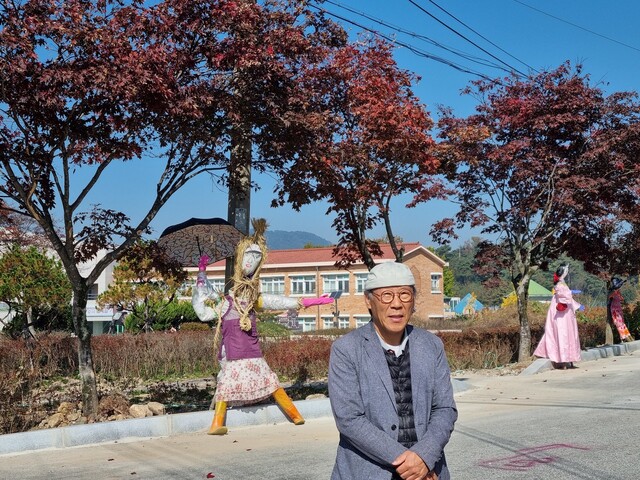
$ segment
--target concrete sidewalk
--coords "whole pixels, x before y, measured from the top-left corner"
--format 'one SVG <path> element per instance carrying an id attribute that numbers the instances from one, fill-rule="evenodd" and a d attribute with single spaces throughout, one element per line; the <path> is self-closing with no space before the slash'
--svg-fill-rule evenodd
<path id="1" fill-rule="evenodd" d="M 79 425 L 4 435 L 0 435 L 0 455 L 12 454 L 36 450 L 62 448 L 111 442 L 119 442 L 176 435 L 204 431 L 209 427 L 213 412 L 209 411 L 167 415 L 118 421 Z M 289 422 L 277 405 L 259 405 L 237 409 L 230 409 L 227 413 L 227 425 L 232 428 L 236 427 L 283 423 Z M 603 358 L 629 354 L 640 349 L 640 340 L 630 343 L 589 349 L 582 352 L 582 361 L 591 361 Z M 294 402 L 300 412 L 306 419 L 332 417 L 329 398 Z M 551 361 L 539 358 L 523 371 L 520 375 L 530 375 L 551 369 Z M 452 384 L 455 395 L 472 387 L 467 380 L 452 378 Z"/>
<path id="2" fill-rule="evenodd" d="M 640 340 L 627 343 L 590 348 L 581 352 L 581 362 L 597 360 L 604 358 L 629 354 L 640 349 Z M 550 360 L 542 358 L 536 360 L 524 370 L 521 373 L 521 375 L 532 375 L 553 368 L 552 363 Z"/>

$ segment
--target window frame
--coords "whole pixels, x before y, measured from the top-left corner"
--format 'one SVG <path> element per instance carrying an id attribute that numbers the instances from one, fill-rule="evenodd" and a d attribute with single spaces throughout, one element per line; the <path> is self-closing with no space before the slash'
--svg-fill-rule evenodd
<path id="1" fill-rule="evenodd" d="M 354 274 L 355 278 L 355 293 L 358 295 L 363 295 L 365 290 L 365 286 L 366 280 L 368 276 L 368 272 L 365 272 L 361 273 L 356 273 Z"/>
<path id="2" fill-rule="evenodd" d="M 325 294 L 339 291 L 342 292 L 342 295 L 348 295 L 350 287 L 350 273 L 327 273 L 321 275 L 322 279 L 323 294 Z M 345 281 L 346 283 L 346 289 L 345 286 Z M 328 282 L 330 285 L 329 287 Z"/>
<path id="3" fill-rule="evenodd" d="M 316 295 L 317 289 L 317 277 L 314 275 L 295 274 L 289 276 L 291 296 L 297 296 Z M 305 287 L 302 292 L 296 291 L 296 288 L 293 286 L 301 282 L 305 285 Z M 308 291 L 307 284 L 310 284 L 313 283 L 313 289 Z"/>
<path id="4" fill-rule="evenodd" d="M 284 275 L 276 275 L 272 276 L 260 276 L 260 286 L 261 292 L 267 294 L 280 295 L 284 295 L 285 289 L 286 279 Z M 273 288 L 265 289 L 265 285 L 277 285 L 282 288 L 277 288 L 275 292 Z"/>
<path id="5" fill-rule="evenodd" d="M 443 292 L 443 288 L 442 284 L 443 280 L 443 274 L 439 272 L 431 272 L 430 276 L 431 286 L 431 293 L 434 294 L 439 294 Z M 434 281 L 438 282 L 437 283 L 435 290 L 434 288 Z"/>

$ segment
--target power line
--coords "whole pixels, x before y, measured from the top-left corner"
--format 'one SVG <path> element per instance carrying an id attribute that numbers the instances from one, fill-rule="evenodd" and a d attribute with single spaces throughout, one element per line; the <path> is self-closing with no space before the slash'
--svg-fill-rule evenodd
<path id="1" fill-rule="evenodd" d="M 512 71 L 518 73 L 524 77 L 528 76 L 514 67 L 503 61 L 474 42 L 436 17 L 419 4 L 412 0 L 408 0 L 408 1 L 426 14 L 451 31 L 473 45 L 477 48 L 496 60 L 506 66 Z"/>
<path id="2" fill-rule="evenodd" d="M 640 52 L 640 48 L 635 47 L 599 33 L 576 24 L 556 16 L 532 6 L 525 3 L 519 0 L 513 0 L 514 2 L 519 4 L 564 23 L 565 23 L 582 30 L 610 41 L 626 47 L 636 51 Z"/>
<path id="3" fill-rule="evenodd" d="M 464 67 L 444 58 L 432 54 L 407 43 L 395 39 L 379 31 L 372 29 L 352 20 L 325 9 L 315 4 L 310 4 L 310 6 L 324 13 L 378 36 L 392 43 L 403 47 L 415 54 L 422 57 L 430 59 L 449 66 L 461 72 L 470 74 L 482 78 L 489 81 L 491 78 L 479 72 Z"/>
<path id="4" fill-rule="evenodd" d="M 507 55 L 513 59 L 519 62 L 527 67 L 531 70 L 537 72 L 537 70 L 518 58 L 512 55 L 508 52 L 500 47 L 468 25 L 462 21 L 432 0 L 428 1 L 446 14 L 483 39 L 493 46 Z"/>
<path id="5" fill-rule="evenodd" d="M 479 64 L 485 66 L 501 69 L 507 71 L 504 67 L 500 66 L 493 62 L 467 53 L 440 43 L 427 36 L 408 30 L 370 15 L 364 12 L 353 9 L 342 4 L 331 0 L 324 0 L 325 3 L 328 3 L 367 19 L 387 28 L 425 42 L 459 56 L 465 59 Z"/>

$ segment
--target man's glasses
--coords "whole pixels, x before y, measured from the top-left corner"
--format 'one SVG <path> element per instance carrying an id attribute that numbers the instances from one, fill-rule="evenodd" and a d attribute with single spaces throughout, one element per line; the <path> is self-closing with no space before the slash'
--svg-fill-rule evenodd
<path id="1" fill-rule="evenodd" d="M 399 299 L 402 303 L 407 303 L 411 302 L 414 298 L 414 292 L 405 290 L 397 293 L 390 291 L 385 291 L 378 294 L 371 292 L 370 293 L 377 298 L 380 302 L 384 304 L 388 304 L 392 303 L 397 295 Z"/>

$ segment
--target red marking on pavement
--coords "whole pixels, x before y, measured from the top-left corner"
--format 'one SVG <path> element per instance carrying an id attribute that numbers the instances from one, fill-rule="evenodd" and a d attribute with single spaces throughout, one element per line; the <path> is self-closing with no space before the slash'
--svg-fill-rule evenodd
<path id="1" fill-rule="evenodd" d="M 552 463 L 557 460 L 557 457 L 550 455 L 537 455 L 541 452 L 566 448 L 584 450 L 590 450 L 590 448 L 567 444 L 551 444 L 535 447 L 522 449 L 518 450 L 516 455 L 488 460 L 483 461 L 478 463 L 479 466 L 486 468 L 514 471 L 526 471 L 531 469 L 538 465 Z"/>

